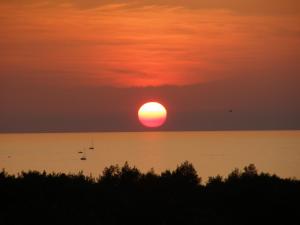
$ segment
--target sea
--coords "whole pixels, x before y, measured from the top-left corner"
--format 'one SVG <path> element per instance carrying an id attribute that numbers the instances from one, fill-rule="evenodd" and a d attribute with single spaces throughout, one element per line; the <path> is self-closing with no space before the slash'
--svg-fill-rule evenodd
<path id="1" fill-rule="evenodd" d="M 198 131 L 196 132 L 120 132 L 78 133 L 43 133 L 11 134 L 0 134 L 0 169 L 4 169 L 11 174 L 17 174 L 23 171 L 35 170 L 40 171 L 66 173 L 77 173 L 81 171 L 86 175 L 97 177 L 102 174 L 103 169 L 108 166 L 117 164 L 121 167 L 127 161 L 131 166 L 135 166 L 143 172 L 153 169 L 158 174 L 166 170 L 173 170 L 184 161 L 188 161 L 193 164 L 202 180 L 206 181 L 208 177 L 217 175 L 226 176 L 235 168 L 242 169 L 253 162 L 259 171 L 277 175 L 286 178 L 300 178 L 300 131 Z M 81 160 L 83 156 L 87 159 Z"/>

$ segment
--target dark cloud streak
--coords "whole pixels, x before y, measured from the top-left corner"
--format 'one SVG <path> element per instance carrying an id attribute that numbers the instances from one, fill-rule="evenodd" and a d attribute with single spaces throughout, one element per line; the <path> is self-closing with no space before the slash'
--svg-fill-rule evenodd
<path id="1" fill-rule="evenodd" d="M 70 4 L 76 7 L 83 9 L 91 9 L 97 7 L 112 5 L 120 5 L 120 7 L 130 9 L 136 9 L 146 7 L 168 7 L 172 8 L 176 7 L 180 7 L 188 9 L 212 10 L 219 9 L 223 10 L 227 10 L 243 14 L 243 13 L 248 14 L 300 14 L 300 2 L 297 0 L 267 0 L 263 1 L 259 0 L 191 0 L 52 0 L 48 1 L 32 0 L 3 0 L 2 3 L 30 5 L 37 6 L 53 6 L 65 4 Z"/>
<path id="2" fill-rule="evenodd" d="M 166 125 L 158 130 L 171 130 L 175 131 L 186 130 L 247 130 L 300 129 L 300 102 L 298 101 L 300 80 L 298 76 L 272 76 L 272 80 L 267 77 L 253 76 L 247 76 L 247 78 L 229 79 L 196 85 L 184 86 L 170 86 L 137 88 L 91 87 L 59 87 L 54 85 L 46 87 L 31 83 L 8 86 L 2 90 L 0 101 L 1 108 L 0 115 L 0 132 L 14 132 L 87 131 L 140 131 L 145 130 L 139 123 L 137 119 L 137 108 L 146 101 L 157 100 L 164 104 L 168 109 L 169 116 Z M 14 96 L 9 94 L 15 92 Z"/>

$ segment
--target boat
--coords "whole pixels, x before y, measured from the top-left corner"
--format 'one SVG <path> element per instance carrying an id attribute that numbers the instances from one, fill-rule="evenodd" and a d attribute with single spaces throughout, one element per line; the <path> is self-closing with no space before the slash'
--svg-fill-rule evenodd
<path id="1" fill-rule="evenodd" d="M 87 160 L 87 157 L 83 155 L 80 159 L 81 160 Z"/>
<path id="2" fill-rule="evenodd" d="M 83 154 L 80 159 L 81 160 L 87 160 L 87 158 L 85 152 L 83 152 Z"/>
<path id="3" fill-rule="evenodd" d="M 91 142 L 91 144 L 89 148 L 91 150 L 95 149 L 94 148 L 94 145 L 92 140 Z"/>

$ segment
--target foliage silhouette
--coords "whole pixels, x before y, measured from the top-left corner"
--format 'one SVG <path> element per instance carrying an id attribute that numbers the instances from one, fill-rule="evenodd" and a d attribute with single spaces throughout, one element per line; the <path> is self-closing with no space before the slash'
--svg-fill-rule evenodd
<path id="1" fill-rule="evenodd" d="M 90 176 L 84 176 L 81 171 L 77 174 L 51 173 L 33 171 L 23 172 L 17 175 L 10 175 L 4 169 L 0 173 L 0 224 L 9 225 L 22 224 L 26 225 L 45 224 L 105 224 L 109 225 L 120 224 L 149 224 L 153 225 L 172 224 L 261 224 L 299 224 L 298 212 L 300 196 L 300 181 L 295 179 L 284 179 L 265 173 L 259 173 L 253 164 L 246 166 L 242 171 L 235 169 L 226 177 L 217 176 L 209 178 L 207 183 L 203 184 L 192 164 L 186 161 L 181 164 L 173 171 L 164 171 L 160 175 L 155 173 L 153 169 L 146 173 L 141 173 L 136 167 L 132 167 L 126 162 L 121 168 L 117 165 L 104 168 L 101 176 L 96 179 Z"/>

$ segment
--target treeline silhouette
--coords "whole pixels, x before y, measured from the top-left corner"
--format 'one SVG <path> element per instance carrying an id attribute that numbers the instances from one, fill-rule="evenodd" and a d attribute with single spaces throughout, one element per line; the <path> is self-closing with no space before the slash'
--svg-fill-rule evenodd
<path id="1" fill-rule="evenodd" d="M 4 169 L 0 174 L 0 225 L 30 225 L 79 224 L 83 225 L 92 224 L 112 225 L 117 224 L 123 225 L 142 224 L 150 225 L 183 224 L 191 225 L 198 224 L 228 224 L 232 225 L 253 224 L 272 224 L 293 225 L 300 224 L 300 181 L 295 179 L 283 179 L 277 176 L 266 173 L 258 173 L 253 163 L 241 170 L 235 169 L 226 177 L 217 176 L 209 178 L 207 183 L 203 184 L 192 164 L 184 162 L 173 171 L 166 170 L 159 175 L 152 170 L 146 173 L 142 173 L 135 167 L 130 167 L 127 162 L 123 167 L 113 166 L 105 168 L 102 175 L 97 179 L 88 176 L 84 176 L 82 172 L 78 174 L 51 173 L 31 171 L 16 175 L 9 175 Z"/>

